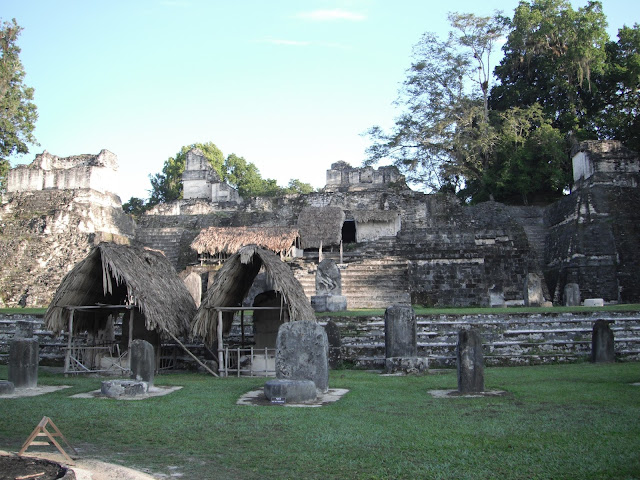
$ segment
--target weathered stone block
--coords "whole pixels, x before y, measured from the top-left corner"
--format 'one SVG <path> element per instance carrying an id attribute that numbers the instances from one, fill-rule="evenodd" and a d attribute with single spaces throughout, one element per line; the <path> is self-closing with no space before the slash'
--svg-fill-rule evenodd
<path id="1" fill-rule="evenodd" d="M 139 339 L 131 341 L 130 358 L 131 378 L 148 383 L 148 384 L 153 386 L 155 369 L 156 365 L 154 348 L 149 342 Z"/>
<path id="2" fill-rule="evenodd" d="M 10 394 L 14 393 L 15 389 L 15 387 L 13 383 L 9 381 L 0 380 L 0 395 Z"/>
<path id="3" fill-rule="evenodd" d="M 328 389 L 329 374 L 328 357 L 328 342 L 327 335 L 323 327 L 314 322 L 308 321 L 296 321 L 283 324 L 279 330 L 276 345 L 276 379 L 295 380 L 312 380 L 320 392 L 326 393 Z"/>
<path id="4" fill-rule="evenodd" d="M 334 369 L 338 368 L 342 364 L 341 345 L 341 338 L 339 328 L 333 320 L 329 320 L 324 328 L 327 335 L 329 349 L 328 354 L 329 368 Z"/>
<path id="5" fill-rule="evenodd" d="M 601 298 L 591 298 L 589 299 L 585 299 L 584 302 L 584 306 L 587 307 L 600 307 L 604 306 L 604 300 Z"/>
<path id="6" fill-rule="evenodd" d="M 614 362 L 615 360 L 614 335 L 609 325 L 609 322 L 605 320 L 597 320 L 594 325 L 592 335 L 592 342 L 591 361 L 595 363 L 605 363 Z"/>
<path id="7" fill-rule="evenodd" d="M 482 339 L 477 331 L 472 330 L 461 330 L 458 335 L 457 352 L 457 367 L 458 389 L 459 393 L 484 392 L 484 364 L 482 346 Z"/>
<path id="8" fill-rule="evenodd" d="M 330 312 L 345 311 L 347 308 L 347 299 L 345 296 L 337 295 L 316 295 L 311 297 L 311 304 L 315 312 Z"/>
<path id="9" fill-rule="evenodd" d="M 417 327 L 414 310 L 410 305 L 392 305 L 385 310 L 385 358 L 400 357 L 417 357 Z"/>
<path id="10" fill-rule="evenodd" d="M 317 391 L 315 383 L 311 380 L 296 380 L 276 379 L 267 381 L 264 387 L 264 392 L 267 399 L 271 400 L 275 398 L 280 398 L 284 399 L 285 403 L 299 403 L 317 399 Z"/>
<path id="11" fill-rule="evenodd" d="M 401 372 L 408 374 L 416 374 L 423 373 L 428 371 L 429 363 L 428 358 L 424 357 L 393 357 L 385 359 L 385 372 L 389 374 Z"/>
<path id="12" fill-rule="evenodd" d="M 141 395 L 148 392 L 148 386 L 147 382 L 126 380 L 111 380 L 101 382 L 101 393 L 106 396 L 111 398 L 115 398 L 123 396 L 132 396 Z"/>
<path id="13" fill-rule="evenodd" d="M 581 301 L 580 294 L 580 289 L 578 283 L 567 283 L 564 288 L 564 306 L 579 306 Z"/>
<path id="14" fill-rule="evenodd" d="M 525 306 L 540 306 L 544 303 L 544 298 L 542 286 L 542 279 L 538 274 L 534 273 L 528 273 L 526 279 L 524 291 Z"/>
<path id="15" fill-rule="evenodd" d="M 39 344 L 37 339 L 14 338 L 10 344 L 8 366 L 8 380 L 14 384 L 16 388 L 32 388 L 37 386 L 39 357 Z"/>

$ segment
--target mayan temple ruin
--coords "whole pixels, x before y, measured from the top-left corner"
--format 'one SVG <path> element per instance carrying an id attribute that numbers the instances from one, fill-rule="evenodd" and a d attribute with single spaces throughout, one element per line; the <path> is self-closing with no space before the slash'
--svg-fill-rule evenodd
<path id="1" fill-rule="evenodd" d="M 140 244 L 163 252 L 178 272 L 193 273 L 206 280 L 219 262 L 233 253 L 222 239 L 225 230 L 236 235 L 236 249 L 244 243 L 262 243 L 286 259 L 310 299 L 315 293 L 315 275 L 319 261 L 327 257 L 340 266 L 342 290 L 350 308 L 374 307 L 383 308 L 396 302 L 430 306 L 491 306 L 565 304 L 565 286 L 577 284 L 581 298 L 602 298 L 606 302 L 640 302 L 639 235 L 639 156 L 614 141 L 580 143 L 573 151 L 574 191 L 550 206 L 509 206 L 493 202 L 464 207 L 453 195 L 412 192 L 395 167 L 357 168 L 340 161 L 327 170 L 326 188 L 310 194 L 273 198 L 240 198 L 237 192 L 219 179 L 197 149 L 188 153 L 184 175 L 184 199 L 155 207 L 135 221 L 122 212 L 120 199 L 108 190 L 117 176 L 117 158 L 112 152 L 59 158 L 44 151 L 31 164 L 12 168 L 0 211 L 1 235 L 0 305 L 46 306 L 63 275 L 99 241 Z M 208 245 L 196 251 L 191 244 L 206 229 Z"/>

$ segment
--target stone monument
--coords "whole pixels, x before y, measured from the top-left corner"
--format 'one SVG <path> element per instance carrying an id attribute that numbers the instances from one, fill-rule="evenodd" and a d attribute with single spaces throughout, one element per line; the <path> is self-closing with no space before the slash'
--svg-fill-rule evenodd
<path id="1" fill-rule="evenodd" d="M 614 340 L 614 335 L 609 325 L 609 322 L 605 320 L 597 320 L 593 326 L 592 337 L 592 342 L 591 361 L 594 363 L 609 363 L 615 361 Z"/>
<path id="2" fill-rule="evenodd" d="M 312 321 L 292 321 L 284 324 L 280 327 L 276 344 L 276 380 L 270 380 L 265 388 L 265 396 L 273 401 L 272 395 L 282 396 L 288 402 L 297 402 L 314 400 L 317 395 L 328 391 L 329 368 L 328 363 L 328 341 L 326 333 L 323 327 Z M 315 386 L 313 397 L 309 387 L 308 381 L 312 381 Z"/>
<path id="3" fill-rule="evenodd" d="M 341 275 L 340 270 L 334 261 L 329 259 L 324 259 L 318 265 L 315 282 L 316 290 L 316 295 L 311 297 L 311 302 L 312 306 L 316 312 L 333 312 L 346 310 L 347 306 L 347 302 L 346 297 L 342 295 L 341 286 Z"/>
<path id="4" fill-rule="evenodd" d="M 484 366 L 482 346 L 482 339 L 476 330 L 459 330 L 456 354 L 457 354 L 457 367 L 458 389 L 459 393 L 480 393 L 484 391 Z"/>
<path id="5" fill-rule="evenodd" d="M 328 358 L 330 368 L 333 369 L 339 368 L 342 363 L 341 346 L 341 339 L 338 327 L 333 320 L 329 320 L 324 327 L 327 335 L 329 348 Z"/>
<path id="6" fill-rule="evenodd" d="M 131 378 L 140 381 L 146 382 L 148 386 L 152 386 L 154 381 L 155 365 L 155 354 L 153 345 L 144 340 L 136 339 L 131 342 L 130 353 L 130 358 Z"/>
<path id="7" fill-rule="evenodd" d="M 564 306 L 581 306 L 581 301 L 579 284 L 575 283 L 567 283 L 564 288 Z"/>
<path id="8" fill-rule="evenodd" d="M 400 372 L 409 373 L 419 373 L 428 370 L 428 359 L 426 358 L 417 356 L 417 325 L 414 311 L 411 305 L 392 305 L 385 310 L 385 371 L 388 373 Z"/>
<path id="9" fill-rule="evenodd" d="M 10 344 L 8 364 L 8 381 L 14 384 L 15 388 L 33 388 L 37 386 L 38 376 L 39 352 L 39 344 L 37 339 L 33 338 L 14 338 Z"/>

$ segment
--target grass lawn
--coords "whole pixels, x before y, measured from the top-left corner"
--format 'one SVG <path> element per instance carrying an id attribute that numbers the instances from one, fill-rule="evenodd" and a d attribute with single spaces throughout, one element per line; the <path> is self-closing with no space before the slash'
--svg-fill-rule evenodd
<path id="1" fill-rule="evenodd" d="M 599 365 L 581 364 L 528 367 L 488 368 L 485 372 L 486 388 L 508 390 L 505 397 L 479 398 L 433 398 L 427 390 L 457 388 L 455 370 L 419 377 L 384 377 L 372 372 L 343 370 L 331 372 L 330 386 L 351 391 L 338 402 L 319 408 L 253 407 L 234 404 L 243 393 L 263 386 L 265 379 L 237 378 L 219 379 L 199 374 L 167 374 L 156 377 L 156 385 L 180 385 L 185 388 L 166 396 L 137 401 L 119 401 L 108 399 L 70 399 L 69 395 L 99 388 L 99 378 L 69 377 L 40 372 L 39 385 L 67 384 L 73 388 L 37 397 L 0 400 L 0 449 L 17 451 L 43 415 L 48 415 L 83 455 L 167 476 L 172 465 L 188 479 L 492 479 L 640 479 L 640 386 L 630 385 L 640 381 L 640 363 Z M 0 379 L 6 378 L 7 366 L 0 366 Z"/>

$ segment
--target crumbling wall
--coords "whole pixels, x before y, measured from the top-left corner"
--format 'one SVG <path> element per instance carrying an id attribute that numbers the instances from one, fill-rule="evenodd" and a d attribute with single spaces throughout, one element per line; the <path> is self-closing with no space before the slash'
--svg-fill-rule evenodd
<path id="1" fill-rule="evenodd" d="M 46 190 L 33 192 L 13 193 L 0 208 L 0 306 L 47 306 L 64 275 L 79 261 L 83 259 L 94 244 L 104 241 L 128 242 L 133 236 L 134 226 L 132 219 L 122 211 L 119 198 L 111 194 L 103 194 L 90 190 Z"/>

